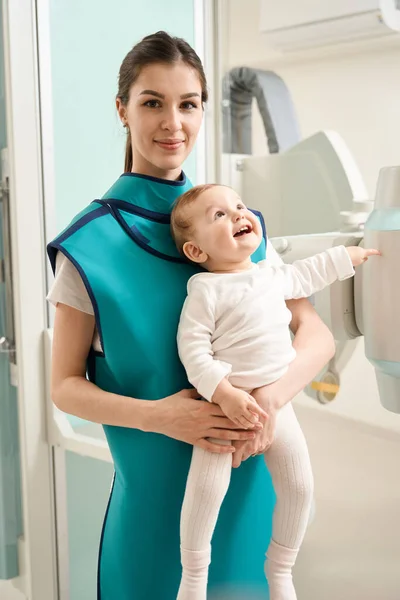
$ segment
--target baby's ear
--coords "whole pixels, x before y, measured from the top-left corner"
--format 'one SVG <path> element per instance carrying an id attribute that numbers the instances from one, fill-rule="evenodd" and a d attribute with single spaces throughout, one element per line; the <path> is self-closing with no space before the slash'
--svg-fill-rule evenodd
<path id="1" fill-rule="evenodd" d="M 192 242 L 186 242 L 183 246 L 183 251 L 186 257 L 193 262 L 201 264 L 207 261 L 208 257 L 206 253 L 201 250 L 201 248 Z"/>

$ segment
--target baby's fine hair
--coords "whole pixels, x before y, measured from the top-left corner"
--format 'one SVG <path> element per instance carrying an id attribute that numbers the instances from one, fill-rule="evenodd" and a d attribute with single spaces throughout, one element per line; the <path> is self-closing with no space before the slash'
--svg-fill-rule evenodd
<path id="1" fill-rule="evenodd" d="M 220 187 L 220 184 L 204 184 L 195 186 L 177 198 L 173 206 L 171 214 L 171 234 L 174 240 L 178 250 L 182 256 L 185 256 L 183 250 L 184 244 L 189 240 L 192 233 L 192 224 L 189 218 L 185 214 L 185 209 L 199 198 L 201 194 L 214 187 Z"/>

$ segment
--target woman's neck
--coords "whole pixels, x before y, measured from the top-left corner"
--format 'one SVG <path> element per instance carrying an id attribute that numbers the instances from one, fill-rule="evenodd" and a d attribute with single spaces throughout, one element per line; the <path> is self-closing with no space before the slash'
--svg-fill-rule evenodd
<path id="1" fill-rule="evenodd" d="M 132 165 L 131 172 L 134 173 L 171 181 L 175 181 L 181 179 L 182 170 L 181 167 L 174 169 L 169 170 L 161 169 L 152 164 L 148 163 L 140 165 L 138 161 L 134 161 Z"/>

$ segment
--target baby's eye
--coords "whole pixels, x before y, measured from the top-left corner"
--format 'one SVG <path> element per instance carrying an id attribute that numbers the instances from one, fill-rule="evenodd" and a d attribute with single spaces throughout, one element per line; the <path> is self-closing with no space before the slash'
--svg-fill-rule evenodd
<path id="1" fill-rule="evenodd" d="M 217 211 L 215 214 L 215 218 L 222 218 L 220 217 L 224 216 L 225 213 L 222 211 Z"/>
<path id="2" fill-rule="evenodd" d="M 237 207 L 237 209 L 242 210 L 246 209 L 244 208 L 246 207 L 242 204 L 238 204 Z"/>

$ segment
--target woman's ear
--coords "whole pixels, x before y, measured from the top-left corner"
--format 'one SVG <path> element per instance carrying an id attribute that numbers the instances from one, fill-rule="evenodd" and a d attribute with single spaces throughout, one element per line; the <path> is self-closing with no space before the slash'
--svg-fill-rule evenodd
<path id="1" fill-rule="evenodd" d="M 127 125 L 126 112 L 126 108 L 122 103 L 121 98 L 117 97 L 116 100 L 116 108 L 120 119 L 123 125 L 125 126 Z"/>
<path id="2" fill-rule="evenodd" d="M 208 259 L 208 255 L 200 249 L 201 248 L 192 242 L 186 242 L 183 246 L 183 251 L 186 257 L 193 262 L 200 264 L 205 263 Z"/>

